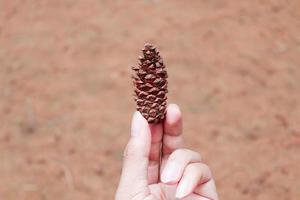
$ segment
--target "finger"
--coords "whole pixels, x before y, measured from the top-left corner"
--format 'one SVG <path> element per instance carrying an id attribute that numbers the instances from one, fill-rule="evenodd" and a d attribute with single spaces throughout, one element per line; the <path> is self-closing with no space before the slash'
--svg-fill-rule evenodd
<path id="1" fill-rule="evenodd" d="M 205 183 L 198 186 L 194 191 L 194 193 L 198 194 L 199 195 L 207 197 L 212 200 L 217 200 L 219 199 L 218 196 L 215 184 L 215 181 L 212 179 L 209 180 L 209 181 Z"/>
<path id="2" fill-rule="evenodd" d="M 176 197 L 178 198 L 182 198 L 187 196 L 192 193 L 193 193 L 197 186 L 205 183 L 209 181 L 212 177 L 211 172 L 207 165 L 206 165 L 202 163 L 194 163 L 187 165 L 184 171 L 184 173 L 178 185 L 176 192 Z"/>
<path id="3" fill-rule="evenodd" d="M 182 200 L 216 200 L 214 199 L 210 199 L 193 193 L 189 195 L 186 197 L 180 199 Z"/>
<path id="4" fill-rule="evenodd" d="M 162 124 L 161 123 L 159 124 L 152 124 L 150 125 L 151 139 L 151 145 L 149 158 L 148 177 L 148 183 L 150 184 L 157 183 L 159 179 L 159 170 L 161 151 L 161 144 L 163 132 Z"/>
<path id="5" fill-rule="evenodd" d="M 184 172 L 185 167 L 190 163 L 199 162 L 201 161 L 201 158 L 199 154 L 193 151 L 186 149 L 178 149 L 171 154 L 168 159 L 163 170 L 161 177 L 162 182 L 169 184 L 173 184 L 178 183 L 182 176 Z"/>
<path id="6" fill-rule="evenodd" d="M 135 112 L 132 122 L 131 136 L 124 153 L 124 157 L 122 173 L 119 188 L 126 187 L 127 189 L 130 184 L 130 189 L 134 190 L 143 186 L 147 186 L 148 185 L 147 181 L 148 161 L 150 151 L 151 139 L 150 130 L 147 122 L 142 116 L 139 112 Z"/>
<path id="7" fill-rule="evenodd" d="M 182 148 L 183 144 L 182 131 L 182 117 L 181 112 L 179 108 L 176 104 L 170 104 L 167 108 L 166 119 L 165 117 L 164 126 L 163 147 L 163 156 L 166 157 L 170 155 L 171 153 L 177 149 Z"/>

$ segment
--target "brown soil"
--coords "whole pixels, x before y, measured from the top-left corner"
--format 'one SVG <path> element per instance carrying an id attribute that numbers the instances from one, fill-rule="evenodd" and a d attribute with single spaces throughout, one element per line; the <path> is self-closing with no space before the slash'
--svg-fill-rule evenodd
<path id="1" fill-rule="evenodd" d="M 211 0 L 169 1 L 151 0 L 145 1 L 75 0 L 24 0 L 1 0 L 0 8 L 0 199 L 11 200 L 76 200 L 113 199 L 121 167 L 121 155 L 129 134 L 130 119 L 135 106 L 131 94 L 130 65 L 136 63 L 140 48 L 148 41 L 158 45 L 168 68 L 169 77 L 169 102 L 175 102 L 180 105 L 184 114 L 185 134 L 187 146 L 200 152 L 213 170 L 221 199 L 265 200 L 282 199 L 297 200 L 300 196 L 300 9 L 300 0 L 282 0 L 223 1 Z"/>

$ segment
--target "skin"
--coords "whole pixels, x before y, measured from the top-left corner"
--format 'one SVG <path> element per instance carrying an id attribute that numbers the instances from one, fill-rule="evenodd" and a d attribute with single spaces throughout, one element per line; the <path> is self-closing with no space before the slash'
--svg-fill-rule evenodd
<path id="1" fill-rule="evenodd" d="M 156 125 L 149 125 L 139 112 L 134 113 L 132 121 L 131 136 L 124 152 L 123 167 L 120 182 L 116 194 L 115 200 L 173 200 L 177 199 L 190 200 L 218 200 L 218 196 L 216 190 L 215 183 L 212 177 L 212 173 L 207 165 L 201 162 L 201 157 L 198 153 L 183 147 L 182 128 L 182 116 L 179 107 L 174 104 L 170 104 L 167 108 L 167 113 L 164 122 Z"/>

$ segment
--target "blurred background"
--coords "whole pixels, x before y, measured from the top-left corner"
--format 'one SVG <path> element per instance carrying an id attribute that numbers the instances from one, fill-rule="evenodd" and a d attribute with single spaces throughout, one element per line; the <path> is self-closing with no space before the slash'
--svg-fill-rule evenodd
<path id="1" fill-rule="evenodd" d="M 132 95 L 131 66 L 137 64 L 137 57 L 146 41 L 156 45 L 164 58 L 169 74 L 169 102 L 175 102 L 181 107 L 184 117 L 184 132 L 187 147 L 199 151 L 213 170 L 221 199 L 265 200 L 282 199 L 299 200 L 300 194 L 300 0 L 255 0 L 249 1 L 221 0 L 191 0 L 187 1 L 135 0 L 0 0 L 0 199 L 11 200 L 77 200 L 112 199 L 119 179 L 123 149 L 129 136 L 130 122 L 135 106 Z"/>

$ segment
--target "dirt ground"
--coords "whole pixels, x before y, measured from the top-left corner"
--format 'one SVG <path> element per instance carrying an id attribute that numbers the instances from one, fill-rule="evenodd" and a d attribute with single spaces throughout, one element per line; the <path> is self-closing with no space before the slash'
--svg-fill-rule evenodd
<path id="1" fill-rule="evenodd" d="M 213 171 L 221 199 L 258 200 L 288 199 L 296 200 L 300 198 L 300 11 L 300 0 L 259 0 L 245 1 L 191 0 L 187 1 L 135 0 L 130 1 L 114 0 L 0 0 L 0 200 L 78 200 L 113 199 L 121 167 L 122 152 L 129 136 L 130 120 L 135 107 L 132 96 L 131 73 L 130 66 L 137 63 L 137 57 L 143 44 L 148 41 L 158 46 L 167 66 L 169 75 L 169 102 L 175 102 L 180 106 L 184 115 L 184 131 L 187 147 L 200 152 Z"/>

